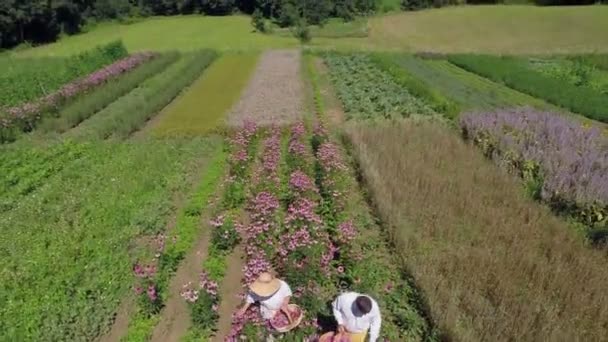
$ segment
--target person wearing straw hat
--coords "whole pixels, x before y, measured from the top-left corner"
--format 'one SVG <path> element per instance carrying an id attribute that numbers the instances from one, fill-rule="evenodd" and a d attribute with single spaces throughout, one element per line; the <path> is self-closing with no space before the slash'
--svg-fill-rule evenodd
<path id="1" fill-rule="evenodd" d="M 292 329 L 300 323 L 303 317 L 301 309 L 296 305 L 289 303 L 292 296 L 292 290 L 286 282 L 275 277 L 267 271 L 260 274 L 256 280 L 249 286 L 249 292 L 246 298 L 246 302 L 243 307 L 239 310 L 238 314 L 243 316 L 250 306 L 256 302 L 260 304 L 260 311 L 263 319 L 268 320 L 275 329 L 281 332 L 287 331 Z"/>
<path id="2" fill-rule="evenodd" d="M 336 298 L 332 305 L 333 313 L 338 325 L 337 335 L 347 336 L 351 342 L 361 342 L 365 341 L 368 329 L 370 332 L 369 342 L 376 342 L 379 336 L 381 325 L 381 317 L 379 307 L 376 301 L 369 296 L 353 292 L 345 292 Z"/>

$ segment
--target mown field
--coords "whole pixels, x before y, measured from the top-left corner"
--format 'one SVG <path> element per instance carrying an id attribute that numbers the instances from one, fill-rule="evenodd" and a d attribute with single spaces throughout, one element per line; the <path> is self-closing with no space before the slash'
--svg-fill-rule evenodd
<path id="1" fill-rule="evenodd" d="M 540 8 L 527 6 L 479 6 L 384 15 L 343 25 L 336 21 L 313 30 L 313 41 L 307 48 L 279 32 L 269 35 L 253 33 L 247 16 L 154 18 L 129 25 L 110 23 L 50 45 L 4 55 L 0 60 L 0 227 L 3 233 L 0 243 L 0 341 L 262 341 L 270 335 L 288 341 L 317 341 L 319 334 L 336 328 L 329 302 L 344 289 L 368 294 L 378 301 L 383 320 L 380 338 L 390 341 L 580 340 L 601 342 L 608 333 L 608 296 L 605 292 L 608 237 L 608 60 L 602 17 L 607 7 Z M 264 324 L 255 305 L 242 316 L 236 315 L 247 286 L 263 271 L 271 271 L 289 283 L 306 317 L 297 329 L 281 335 Z"/>

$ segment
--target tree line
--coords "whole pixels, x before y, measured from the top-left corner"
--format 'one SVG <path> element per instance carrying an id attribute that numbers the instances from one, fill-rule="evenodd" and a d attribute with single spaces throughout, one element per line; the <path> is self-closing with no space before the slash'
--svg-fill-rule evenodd
<path id="1" fill-rule="evenodd" d="M 209 15 L 227 15 L 238 11 L 250 14 L 257 9 L 266 17 L 275 19 L 282 26 L 294 25 L 296 18 L 302 18 L 311 24 L 318 24 L 332 16 L 350 18 L 359 15 L 374 13 L 381 0 L 0 0 L 0 48 L 9 48 L 25 42 L 37 44 L 55 41 L 61 34 L 72 34 L 80 32 L 87 22 L 157 15 L 171 15 L 201 13 Z"/>
<path id="2" fill-rule="evenodd" d="M 330 17 L 340 17 L 348 20 L 360 15 L 367 15 L 376 12 L 382 4 L 383 0 L 0 0 L 0 48 L 10 48 L 25 42 L 36 44 L 54 41 L 62 34 L 72 34 L 80 32 L 87 22 L 114 19 L 121 19 L 154 15 L 169 15 L 203 13 L 209 15 L 228 15 L 237 11 L 250 14 L 254 12 L 266 18 L 270 18 L 280 26 L 290 26 L 304 22 L 308 24 L 321 24 Z M 497 3 L 503 0 L 402 0 L 402 9 L 407 10 L 415 10 L 424 8 L 467 3 Z M 547 5 L 588 4 L 599 0 L 536 0 L 538 4 Z"/>

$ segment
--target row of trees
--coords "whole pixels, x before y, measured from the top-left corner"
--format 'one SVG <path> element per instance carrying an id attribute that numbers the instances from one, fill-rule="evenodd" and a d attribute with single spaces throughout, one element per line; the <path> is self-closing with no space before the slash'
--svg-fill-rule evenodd
<path id="1" fill-rule="evenodd" d="M 0 0 L 0 48 L 8 48 L 27 41 L 35 44 L 53 41 L 62 33 L 71 34 L 79 32 L 87 21 L 127 18 L 154 15 L 169 15 L 199 13 L 211 15 L 226 15 L 238 11 L 252 14 L 257 8 L 267 18 L 273 18 L 282 26 L 294 25 L 297 19 L 301 18 L 312 24 L 321 23 L 329 17 L 334 16 L 350 18 L 356 15 L 373 13 L 379 5 L 380 0 Z"/>

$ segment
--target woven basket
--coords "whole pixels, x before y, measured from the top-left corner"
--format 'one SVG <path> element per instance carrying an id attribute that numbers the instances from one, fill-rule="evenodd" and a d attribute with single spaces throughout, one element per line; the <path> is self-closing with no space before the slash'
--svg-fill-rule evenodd
<path id="1" fill-rule="evenodd" d="M 300 309 L 298 305 L 294 304 L 289 304 L 288 306 L 290 311 L 296 310 L 300 310 L 300 315 L 296 318 L 295 318 L 291 324 L 282 328 L 277 328 L 273 327 L 276 331 L 280 333 L 284 333 L 289 331 L 297 327 L 301 322 L 304 316 L 304 312 Z"/>

